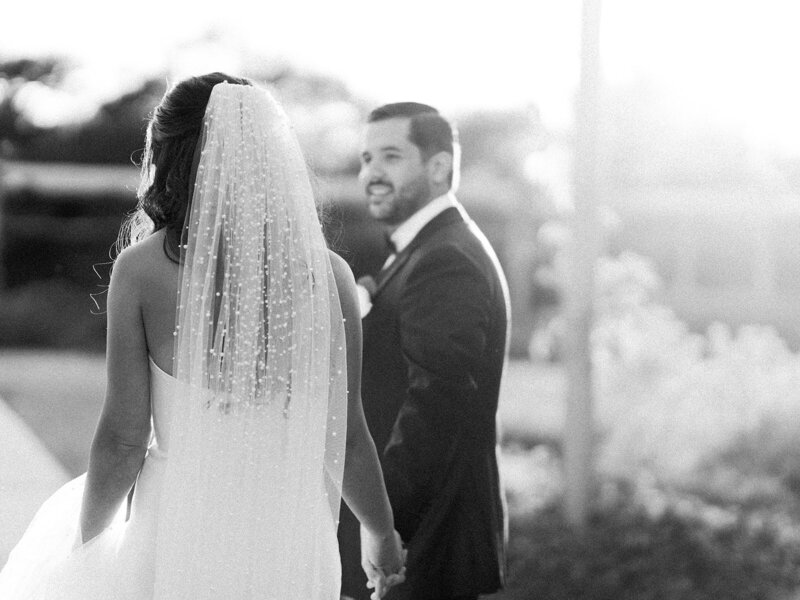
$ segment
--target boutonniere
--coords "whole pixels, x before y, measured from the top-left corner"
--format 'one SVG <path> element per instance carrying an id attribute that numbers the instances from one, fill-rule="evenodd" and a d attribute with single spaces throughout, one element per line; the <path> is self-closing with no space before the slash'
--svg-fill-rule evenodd
<path id="1" fill-rule="evenodd" d="M 364 318 L 370 311 L 372 307 L 372 299 L 375 293 L 377 286 L 375 279 L 369 275 L 361 276 L 357 281 L 357 290 L 359 302 L 361 318 Z"/>

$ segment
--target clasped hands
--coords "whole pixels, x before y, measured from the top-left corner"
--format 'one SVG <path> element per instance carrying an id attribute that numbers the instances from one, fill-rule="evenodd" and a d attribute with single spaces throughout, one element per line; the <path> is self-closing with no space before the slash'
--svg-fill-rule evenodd
<path id="1" fill-rule="evenodd" d="M 405 566 L 406 552 L 403 548 L 401 537 L 398 532 L 394 530 L 390 535 L 378 536 L 370 533 L 362 525 L 361 530 L 361 544 L 362 566 L 368 579 L 367 587 L 375 589 L 371 595 L 371 600 L 380 600 L 388 591 L 392 587 L 405 581 Z"/>

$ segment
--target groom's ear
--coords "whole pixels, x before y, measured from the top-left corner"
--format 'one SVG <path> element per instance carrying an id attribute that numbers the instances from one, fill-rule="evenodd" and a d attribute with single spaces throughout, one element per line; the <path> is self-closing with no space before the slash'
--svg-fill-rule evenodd
<path id="1" fill-rule="evenodd" d="M 427 166 L 430 179 L 435 183 L 448 184 L 451 171 L 453 170 L 453 155 L 445 151 L 441 151 L 433 155 L 429 158 Z"/>

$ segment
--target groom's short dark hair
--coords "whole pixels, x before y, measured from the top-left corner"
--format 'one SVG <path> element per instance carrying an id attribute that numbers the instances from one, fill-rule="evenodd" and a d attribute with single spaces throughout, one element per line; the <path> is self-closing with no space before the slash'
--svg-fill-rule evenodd
<path id="1" fill-rule="evenodd" d="M 453 155 L 457 134 L 454 127 L 434 108 L 425 104 L 413 102 L 398 102 L 384 105 L 373 110 L 367 119 L 368 123 L 386 120 L 394 118 L 410 118 L 409 140 L 419 148 L 425 160 L 437 153 L 443 151 Z"/>

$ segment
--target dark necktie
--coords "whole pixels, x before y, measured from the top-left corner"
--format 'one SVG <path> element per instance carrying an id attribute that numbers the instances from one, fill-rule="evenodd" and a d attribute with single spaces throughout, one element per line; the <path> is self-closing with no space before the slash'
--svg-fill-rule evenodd
<path id="1" fill-rule="evenodd" d="M 384 233 L 384 239 L 386 247 L 390 252 L 392 254 L 396 254 L 397 250 L 394 242 L 391 237 L 388 233 Z"/>
<path id="2" fill-rule="evenodd" d="M 390 253 L 383 265 L 380 271 L 384 272 L 394 261 L 396 257 L 397 253 L 396 247 L 393 241 L 388 233 L 384 233 L 384 242 L 386 247 Z"/>

